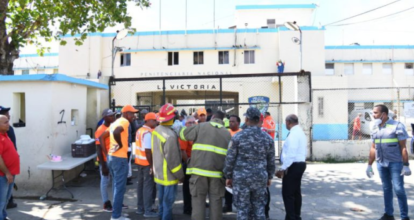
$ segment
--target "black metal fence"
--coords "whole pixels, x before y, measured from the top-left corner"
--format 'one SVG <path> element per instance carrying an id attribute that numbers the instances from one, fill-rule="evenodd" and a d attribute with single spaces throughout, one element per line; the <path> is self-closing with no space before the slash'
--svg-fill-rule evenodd
<path id="1" fill-rule="evenodd" d="M 304 117 L 305 124 L 303 125 L 304 129 L 310 131 L 310 125 L 308 117 L 311 107 L 312 96 L 311 83 L 311 76 L 310 72 L 302 72 L 300 73 L 280 73 L 250 74 L 208 75 L 187 76 L 183 72 L 183 76 L 132 78 L 110 78 L 109 85 L 109 96 L 111 107 L 119 109 L 128 104 L 132 105 L 138 109 L 145 109 L 156 112 L 164 103 L 171 103 L 180 111 L 185 110 L 188 115 L 192 114 L 202 107 L 206 108 L 211 108 L 213 111 L 220 110 L 224 111 L 227 115 L 237 115 L 241 117 L 248 107 L 253 106 L 259 108 L 262 113 L 269 112 L 273 118 L 276 125 L 277 134 L 275 139 L 280 147 L 283 139 L 285 139 L 288 132 L 283 126 L 286 115 L 296 112 Z M 304 112 L 303 114 L 298 111 Z"/>

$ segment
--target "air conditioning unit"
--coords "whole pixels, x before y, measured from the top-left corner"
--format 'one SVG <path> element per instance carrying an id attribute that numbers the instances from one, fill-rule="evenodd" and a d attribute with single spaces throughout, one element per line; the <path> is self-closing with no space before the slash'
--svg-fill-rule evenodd
<path id="1" fill-rule="evenodd" d="M 267 24 L 268 28 L 276 28 L 276 20 L 274 19 L 267 19 Z"/>

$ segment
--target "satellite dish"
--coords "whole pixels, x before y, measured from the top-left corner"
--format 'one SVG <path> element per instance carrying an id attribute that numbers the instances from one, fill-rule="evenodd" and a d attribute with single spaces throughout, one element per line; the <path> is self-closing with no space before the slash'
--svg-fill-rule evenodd
<path id="1" fill-rule="evenodd" d="M 120 31 L 119 31 L 116 36 L 116 39 L 119 40 L 123 39 L 124 38 L 128 35 L 129 30 L 128 29 L 124 29 Z"/>
<path id="2" fill-rule="evenodd" d="M 301 42 L 300 39 L 296 38 L 297 37 L 292 37 L 292 39 L 291 39 L 293 43 L 298 44 L 298 45 L 302 43 Z"/>

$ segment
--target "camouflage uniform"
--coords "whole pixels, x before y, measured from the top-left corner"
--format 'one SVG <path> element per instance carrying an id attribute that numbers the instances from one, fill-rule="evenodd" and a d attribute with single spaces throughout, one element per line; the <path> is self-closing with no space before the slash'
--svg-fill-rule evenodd
<path id="1" fill-rule="evenodd" d="M 230 143 L 226 158 L 224 172 L 227 179 L 233 179 L 233 187 L 234 203 L 237 208 L 237 219 L 240 220 L 254 219 L 259 220 L 265 219 L 265 207 L 267 200 L 267 193 L 266 188 L 268 180 L 273 178 L 275 171 L 275 149 L 273 140 L 269 135 L 256 126 L 247 126 L 245 129 L 234 135 Z M 249 108 L 246 113 L 246 117 L 251 118 L 256 117 L 260 118 L 260 113 L 258 109 L 254 108 Z"/>

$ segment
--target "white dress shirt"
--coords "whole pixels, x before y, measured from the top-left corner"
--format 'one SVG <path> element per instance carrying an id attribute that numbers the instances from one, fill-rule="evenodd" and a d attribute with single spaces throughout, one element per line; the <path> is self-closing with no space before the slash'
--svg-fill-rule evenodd
<path id="1" fill-rule="evenodd" d="M 292 163 L 297 162 L 305 162 L 306 158 L 307 150 L 307 138 L 301 127 L 298 125 L 294 125 L 290 130 L 290 132 L 284 143 L 282 151 L 281 158 L 282 165 L 281 169 L 284 170 L 288 169 L 291 165 Z"/>

